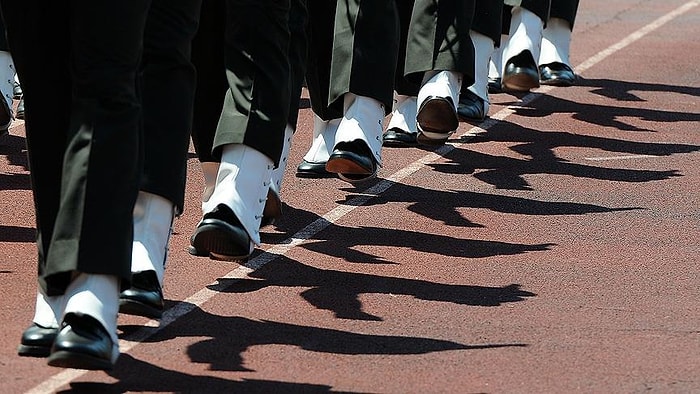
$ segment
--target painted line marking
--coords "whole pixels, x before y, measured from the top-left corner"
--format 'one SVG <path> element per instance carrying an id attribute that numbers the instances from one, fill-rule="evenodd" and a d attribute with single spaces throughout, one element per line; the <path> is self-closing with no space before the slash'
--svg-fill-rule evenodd
<path id="1" fill-rule="evenodd" d="M 596 157 L 587 157 L 583 160 L 596 161 L 604 161 L 625 160 L 634 159 L 653 158 L 657 158 L 661 156 L 647 155 L 642 154 L 638 155 L 632 155 L 618 156 Z"/>
<path id="2" fill-rule="evenodd" d="M 350 200 L 344 205 L 336 207 L 289 238 L 269 248 L 246 264 L 231 271 L 222 277 L 226 279 L 242 279 L 252 272 L 271 262 L 307 240 L 368 201 L 376 195 L 381 194 L 392 186 L 421 169 L 426 165 L 437 161 L 456 148 L 463 147 L 464 142 L 445 145 L 417 160 L 366 190 L 361 195 Z M 157 332 L 219 294 L 224 287 L 215 283 L 201 290 L 165 311 L 160 321 L 150 320 L 140 329 L 120 341 L 120 352 L 125 353 Z M 582 73 L 606 58 L 700 4 L 700 0 L 693 0 L 650 23 L 575 67 L 576 73 Z M 545 86 L 525 96 L 515 105 L 502 109 L 485 121 L 458 136 L 463 139 L 485 132 L 515 112 L 514 108 L 529 104 L 555 87 Z M 34 394 L 55 392 L 75 379 L 89 372 L 81 370 L 66 370 L 51 377 L 27 392 Z"/>

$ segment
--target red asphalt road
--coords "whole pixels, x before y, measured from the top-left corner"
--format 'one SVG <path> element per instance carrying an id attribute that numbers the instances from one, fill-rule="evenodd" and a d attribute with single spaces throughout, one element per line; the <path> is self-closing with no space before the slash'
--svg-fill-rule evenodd
<path id="1" fill-rule="evenodd" d="M 380 178 L 357 189 L 337 179 L 315 180 L 294 178 L 294 169 L 311 142 L 311 110 L 303 108 L 283 189 L 285 216 L 276 227 L 265 228 L 263 252 L 249 262 L 255 269 L 190 256 L 186 251 L 189 236 L 200 216 L 201 173 L 192 157 L 185 214 L 176 222 L 165 286 L 169 310 L 159 329 L 145 319 L 120 315 L 122 355 L 113 373 L 53 369 L 43 360 L 16 356 L 19 337 L 33 316 L 36 265 L 32 206 L 21 121 L 0 142 L 0 290 L 4 295 L 0 312 L 0 393 L 45 392 L 507 392 L 700 392 L 700 275 L 698 264 L 700 229 L 700 46 L 697 36 L 700 19 L 699 1 L 583 0 L 572 42 L 572 62 L 584 69 L 577 87 L 548 89 L 520 98 L 505 94 L 492 95 L 491 120 L 482 132 L 463 122 L 457 135 L 476 134 L 473 139 L 455 139 L 439 150 L 386 148 Z"/>

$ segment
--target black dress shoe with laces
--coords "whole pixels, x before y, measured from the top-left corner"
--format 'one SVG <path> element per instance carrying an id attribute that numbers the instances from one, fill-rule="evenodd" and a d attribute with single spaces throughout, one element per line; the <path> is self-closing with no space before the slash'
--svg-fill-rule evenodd
<path id="1" fill-rule="evenodd" d="M 251 252 L 251 239 L 241 223 L 232 210 L 224 204 L 219 204 L 210 212 L 206 213 L 200 222 L 191 238 L 191 243 L 190 254 L 207 255 L 215 259 L 231 261 L 238 260 L 244 260 L 250 256 Z"/>
<path id="2" fill-rule="evenodd" d="M 18 355 L 30 357 L 45 357 L 49 356 L 53 344 L 58 332 L 58 328 L 46 328 L 34 323 L 30 327 L 25 330 L 22 335 L 21 342 L 18 348 Z"/>
<path id="3" fill-rule="evenodd" d="M 484 100 L 468 89 L 460 95 L 460 99 L 457 110 L 458 115 L 464 119 L 482 121 L 486 118 L 486 113 Z"/>
<path id="4" fill-rule="evenodd" d="M 99 321 L 89 315 L 78 313 L 67 313 L 64 317 L 61 327 L 54 341 L 48 361 L 48 365 L 58 367 L 91 370 L 111 370 L 118 355 L 118 351 L 109 334 Z"/>
<path id="5" fill-rule="evenodd" d="M 161 318 L 164 308 L 164 303 L 162 289 L 160 285 L 155 271 L 151 270 L 132 273 L 131 287 L 121 292 L 120 297 L 120 305 L 119 312 L 121 313 L 146 317 L 156 319 Z"/>
<path id="6" fill-rule="evenodd" d="M 525 50 L 520 53 L 512 57 L 507 61 L 502 78 L 502 87 L 505 91 L 526 92 L 534 88 L 539 87 L 539 70 L 533 56 L 529 50 Z"/>
<path id="7" fill-rule="evenodd" d="M 363 181 L 375 177 L 377 170 L 377 164 L 373 155 L 368 145 L 362 140 L 359 139 L 348 142 L 340 142 L 336 144 L 326 164 L 326 170 L 337 175 L 342 179 L 350 183 Z"/>
<path id="8" fill-rule="evenodd" d="M 398 147 L 413 146 L 417 145 L 417 141 L 416 137 L 417 133 L 408 132 L 399 128 L 391 128 L 386 131 L 383 135 L 383 146 Z"/>
<path id="9" fill-rule="evenodd" d="M 557 62 L 546 64 L 539 66 L 540 78 L 540 83 L 546 85 L 559 86 L 566 87 L 574 85 L 576 80 L 576 76 L 572 68 L 565 63 Z"/>
<path id="10" fill-rule="evenodd" d="M 335 174 L 331 173 L 326 170 L 326 162 L 310 162 L 303 160 L 298 166 L 296 172 L 296 176 L 302 178 L 326 178 L 335 177 Z"/>

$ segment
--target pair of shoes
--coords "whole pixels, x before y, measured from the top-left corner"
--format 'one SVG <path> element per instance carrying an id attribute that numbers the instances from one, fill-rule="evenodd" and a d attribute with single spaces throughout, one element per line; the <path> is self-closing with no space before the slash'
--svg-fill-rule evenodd
<path id="1" fill-rule="evenodd" d="M 18 355 L 29 357 L 45 357 L 50 356 L 51 348 L 58 333 L 58 328 L 46 328 L 35 323 L 33 323 L 30 327 L 25 330 L 22 335 L 21 342 L 18 348 Z"/>
<path id="2" fill-rule="evenodd" d="M 198 225 L 190 240 L 191 246 L 189 250 L 191 254 L 199 256 L 209 256 L 213 259 L 231 261 L 244 260 L 250 256 L 253 250 L 253 245 L 250 237 L 239 220 L 231 209 L 224 204 L 219 204 L 210 212 L 206 213 Z"/>
<path id="3" fill-rule="evenodd" d="M 397 147 L 413 146 L 417 145 L 417 133 L 408 132 L 399 128 L 394 127 L 389 129 L 384 133 L 382 137 L 384 146 Z"/>
<path id="4" fill-rule="evenodd" d="M 58 367 L 91 370 L 111 370 L 119 354 L 118 347 L 112 340 L 109 334 L 99 321 L 89 315 L 80 313 L 66 313 L 51 348 L 51 352 L 48 358 L 48 365 Z"/>
<path id="5" fill-rule="evenodd" d="M 120 303 L 119 312 L 127 314 L 141 316 L 156 319 L 162 318 L 164 307 L 163 293 L 155 271 L 151 270 L 132 273 L 131 287 L 121 292 L 119 303 Z"/>
<path id="6" fill-rule="evenodd" d="M 565 63 L 557 62 L 550 63 L 539 66 L 540 84 L 565 87 L 574 85 L 576 81 L 576 76 L 572 68 Z"/>
<path id="7" fill-rule="evenodd" d="M 296 176 L 302 178 L 328 178 L 333 177 L 336 175 L 331 173 L 326 170 L 326 162 L 310 162 L 303 160 L 298 166 L 296 172 Z"/>
<path id="8" fill-rule="evenodd" d="M 522 92 L 526 92 L 534 88 L 539 87 L 539 79 L 540 77 L 538 68 L 533 56 L 529 50 L 525 50 L 514 56 L 507 61 L 502 78 L 502 89 L 506 91 Z"/>
<path id="9" fill-rule="evenodd" d="M 483 121 L 486 117 L 486 105 L 483 99 L 468 89 L 467 91 L 461 94 L 457 110 L 459 116 L 466 119 L 471 120 Z"/>
<path id="10" fill-rule="evenodd" d="M 378 169 L 377 163 L 369 147 L 363 140 L 358 139 L 348 142 L 338 142 L 335 146 L 326 164 L 326 169 L 328 172 L 338 174 L 339 178 L 350 183 L 360 182 L 375 177 Z"/>
<path id="11" fill-rule="evenodd" d="M 503 92 L 501 84 L 501 78 L 499 77 L 488 77 L 488 93 L 497 94 L 497 93 L 501 93 Z"/>
<path id="12" fill-rule="evenodd" d="M 455 104 L 452 97 L 428 96 L 421 104 L 416 117 L 419 131 L 417 137 L 417 142 L 426 145 L 441 145 L 445 143 L 449 137 L 457 130 L 459 123 Z"/>

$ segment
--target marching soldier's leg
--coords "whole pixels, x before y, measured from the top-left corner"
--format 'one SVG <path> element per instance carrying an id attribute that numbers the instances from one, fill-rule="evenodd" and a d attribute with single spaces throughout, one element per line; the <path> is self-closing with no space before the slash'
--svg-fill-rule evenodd
<path id="1" fill-rule="evenodd" d="M 246 259 L 260 241 L 259 231 L 265 202 L 269 189 L 272 171 L 279 161 L 283 150 L 285 129 L 288 121 L 290 99 L 289 30 L 290 1 L 268 1 L 230 0 L 227 4 L 227 27 L 225 51 L 226 73 L 229 86 L 214 140 L 213 153 L 220 161 L 216 184 L 212 195 L 204 205 L 205 215 L 192 236 L 191 244 L 200 253 L 206 253 L 217 259 L 234 260 Z"/>
<path id="2" fill-rule="evenodd" d="M 381 153 L 383 120 L 392 106 L 394 77 L 399 41 L 398 15 L 394 0 L 361 1 L 357 0 L 339 0 L 336 12 L 330 80 L 329 107 L 341 107 L 343 115 L 335 136 L 335 145 L 326 165 L 326 170 L 337 174 L 340 178 L 349 182 L 357 182 L 374 177 L 381 163 Z"/>
<path id="3" fill-rule="evenodd" d="M 537 65 L 537 59 L 539 59 L 543 28 L 549 16 L 550 0 L 523 0 L 521 6 L 512 7 L 508 6 L 504 7 L 504 29 L 508 28 L 509 37 L 503 48 L 502 55 L 502 88 L 509 91 L 528 91 L 539 86 L 539 71 Z"/>
<path id="4" fill-rule="evenodd" d="M 476 0 L 475 15 L 470 34 L 475 50 L 475 82 L 470 86 L 463 85 L 458 110 L 459 115 L 466 119 L 481 121 L 487 116 L 489 108 L 488 85 L 489 64 L 496 46 L 500 45 L 502 13 L 503 5 L 502 1 Z"/>
<path id="5" fill-rule="evenodd" d="M 172 224 L 175 216 L 183 211 L 187 160 L 195 85 L 195 70 L 191 60 L 191 43 L 197 29 L 201 0 L 152 0 L 144 37 L 144 48 L 140 70 L 144 119 L 144 166 L 139 194 L 133 211 L 134 233 L 131 264 L 132 276 L 131 287 L 122 292 L 120 298 L 120 312 L 160 319 L 164 308 L 162 287 Z"/>
<path id="6" fill-rule="evenodd" d="M 552 0 L 550 16 L 543 34 L 541 51 L 539 59 L 540 80 L 542 84 L 560 86 L 572 86 L 575 82 L 576 76 L 570 64 L 569 58 L 571 35 L 578 7 L 579 0 Z"/>
<path id="7" fill-rule="evenodd" d="M 417 101 L 418 142 L 425 144 L 443 144 L 451 134 L 456 131 L 459 121 L 456 110 L 462 81 L 470 85 L 474 82 L 474 48 L 469 35 L 475 8 L 475 1 L 451 0 L 442 0 L 437 2 L 430 0 L 417 0 L 414 5 L 408 40 L 405 72 L 407 76 L 422 81 Z"/>
<path id="8" fill-rule="evenodd" d="M 413 146 L 417 144 L 417 125 L 416 121 L 417 107 L 417 96 L 420 89 L 420 84 L 410 79 L 405 77 L 405 64 L 408 34 L 413 8 L 414 1 L 400 1 L 396 3 L 399 14 L 400 28 L 400 43 L 395 75 L 393 108 L 386 132 L 382 135 L 383 145 L 398 147 Z"/>

